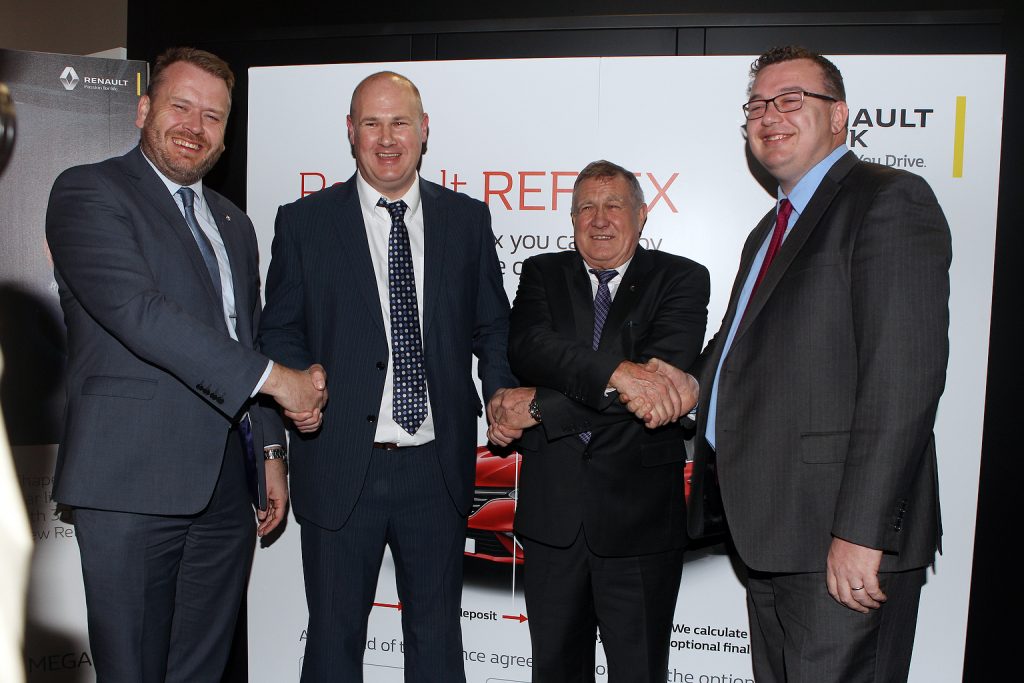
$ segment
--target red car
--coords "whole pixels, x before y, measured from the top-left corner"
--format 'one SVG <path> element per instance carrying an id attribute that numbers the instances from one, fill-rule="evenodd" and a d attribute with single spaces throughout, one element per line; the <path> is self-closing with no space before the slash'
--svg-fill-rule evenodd
<path id="1" fill-rule="evenodd" d="M 468 521 L 465 555 L 500 563 L 523 563 L 523 549 L 515 539 L 513 528 L 517 491 L 518 473 L 522 456 L 514 451 L 505 456 L 495 455 L 485 446 L 478 446 L 477 451 L 476 474 L 474 498 Z M 685 495 L 689 497 L 692 462 L 687 462 L 684 470 L 685 484 Z"/>
<path id="2" fill-rule="evenodd" d="M 479 446 L 477 450 L 476 474 L 474 498 L 468 521 L 465 555 L 501 563 L 523 563 L 523 548 L 516 542 L 513 532 L 517 480 L 521 457 L 517 451 L 503 457 L 494 454 L 485 446 Z"/>

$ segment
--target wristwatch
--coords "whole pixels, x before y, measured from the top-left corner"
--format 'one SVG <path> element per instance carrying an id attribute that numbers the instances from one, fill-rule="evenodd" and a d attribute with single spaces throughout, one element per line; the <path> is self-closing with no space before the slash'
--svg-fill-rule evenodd
<path id="1" fill-rule="evenodd" d="M 285 463 L 287 463 L 287 454 L 285 448 L 278 446 L 273 446 L 264 448 L 264 460 L 281 460 Z"/>
<path id="2" fill-rule="evenodd" d="M 534 397 L 530 402 L 528 408 L 529 415 L 538 423 L 542 422 L 541 412 L 536 397 Z"/>

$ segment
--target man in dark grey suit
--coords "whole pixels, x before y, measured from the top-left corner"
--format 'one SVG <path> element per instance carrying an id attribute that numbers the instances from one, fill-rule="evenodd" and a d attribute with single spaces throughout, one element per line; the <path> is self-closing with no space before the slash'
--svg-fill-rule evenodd
<path id="1" fill-rule="evenodd" d="M 66 422 L 55 473 L 54 499 L 73 508 L 85 583 L 91 648 L 98 679 L 106 682 L 219 681 L 227 659 L 257 534 L 267 534 L 283 519 L 287 498 L 281 418 L 252 401 L 257 392 L 273 396 L 305 430 L 318 427 L 326 380 L 319 369 L 301 372 L 273 363 L 253 348 L 260 312 L 258 253 L 252 223 L 234 204 L 202 184 L 202 178 L 220 157 L 234 79 L 228 65 L 211 53 L 176 47 L 157 59 L 148 91 L 139 101 L 136 123 L 142 130 L 140 145 L 124 156 L 66 170 L 53 185 L 45 225 L 69 337 Z M 257 503 L 260 525 L 254 528 L 252 502 Z"/>
<path id="2" fill-rule="evenodd" d="M 428 134 L 428 122 L 417 87 L 398 74 L 383 72 L 367 77 L 354 91 L 347 126 L 358 172 L 346 182 L 279 208 L 260 337 L 261 347 L 274 359 L 298 367 L 319 358 L 331 375 L 335 397 L 328 406 L 323 430 L 314 437 L 292 440 L 292 493 L 295 512 L 301 523 L 303 566 L 309 617 L 302 681 L 361 680 L 367 625 L 385 545 L 391 548 L 402 611 L 405 681 L 456 683 L 464 679 L 460 616 L 462 565 L 467 514 L 472 500 L 477 424 L 482 404 L 472 378 L 472 358 L 475 354 L 485 396 L 514 383 L 506 358 L 508 302 L 503 289 L 488 209 L 483 203 L 421 179 L 416 172 Z"/>
<path id="3" fill-rule="evenodd" d="M 841 74 L 829 60 L 798 47 L 772 49 L 754 62 L 748 101 L 744 105 L 749 152 L 778 181 L 778 202 L 748 237 L 722 327 L 705 351 L 697 368 L 701 389 L 689 522 L 691 536 L 703 536 L 725 520 L 748 571 L 748 600 L 755 677 L 760 681 L 843 682 L 906 680 L 909 669 L 921 587 L 940 541 L 937 467 L 932 429 L 946 375 L 950 248 L 949 226 L 929 186 L 917 175 L 859 161 L 845 146 L 848 111 Z"/>
<path id="4" fill-rule="evenodd" d="M 489 404 L 490 438 L 500 444 L 523 431 L 518 446 L 523 456 L 515 528 L 523 542 L 527 568 L 524 583 L 531 635 L 534 683 L 582 683 L 595 681 L 595 638 L 599 629 L 612 683 L 664 681 L 667 674 L 672 621 L 686 546 L 684 480 L 684 432 L 677 419 L 695 400 L 651 368 L 667 363 L 688 368 L 698 356 L 704 340 L 710 284 L 707 268 L 684 257 L 644 249 L 637 244 L 648 213 L 636 175 L 608 161 L 595 161 L 581 171 L 573 188 L 572 217 L 576 250 L 530 257 L 524 264 L 511 316 L 509 350 L 512 368 L 525 387 L 500 390 Z M 623 393 L 636 400 L 647 394 L 653 415 L 646 423 L 619 402 Z"/>

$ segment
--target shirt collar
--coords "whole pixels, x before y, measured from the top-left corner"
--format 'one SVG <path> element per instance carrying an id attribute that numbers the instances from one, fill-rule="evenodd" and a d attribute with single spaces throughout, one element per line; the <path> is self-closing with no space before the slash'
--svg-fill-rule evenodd
<path id="1" fill-rule="evenodd" d="M 841 144 L 803 176 L 797 184 L 789 194 L 788 198 L 797 214 L 802 214 L 824 177 L 833 165 L 848 151 L 845 145 Z M 787 196 L 779 186 L 777 193 L 777 197 L 779 201 Z"/>
<path id="2" fill-rule="evenodd" d="M 632 260 L 635 258 L 635 251 L 633 255 L 627 261 L 616 267 L 608 270 L 614 270 L 618 273 L 612 281 L 623 278 Z M 596 278 L 596 274 L 590 273 L 592 266 L 586 262 L 587 261 L 581 257 L 584 269 L 589 278 Z"/>
<path id="3" fill-rule="evenodd" d="M 201 209 L 205 202 L 202 179 L 191 185 L 184 186 L 177 183 L 165 176 L 148 157 L 143 151 L 143 156 L 154 171 L 166 187 L 168 191 L 173 197 L 181 187 L 190 187 L 195 192 L 196 198 L 195 209 Z"/>
<path id="4" fill-rule="evenodd" d="M 377 202 L 383 195 L 373 188 L 358 171 L 356 177 L 357 190 L 361 207 L 366 214 L 372 215 L 377 208 Z M 419 177 L 417 172 L 415 180 L 403 197 L 383 197 L 389 202 L 404 200 L 408 207 L 405 216 L 415 214 L 420 204 L 420 198 Z"/>

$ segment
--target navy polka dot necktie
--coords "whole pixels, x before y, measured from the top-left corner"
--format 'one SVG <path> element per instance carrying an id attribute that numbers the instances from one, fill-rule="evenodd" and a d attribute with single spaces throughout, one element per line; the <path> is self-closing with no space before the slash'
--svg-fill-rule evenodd
<path id="1" fill-rule="evenodd" d="M 588 270 L 598 278 L 598 287 L 594 302 L 594 322 L 592 348 L 597 351 L 599 345 L 603 329 L 612 301 L 608 284 L 619 274 L 615 269 L 604 270 L 590 269 Z M 578 438 L 588 445 L 592 436 L 590 431 L 580 433 Z"/>
<path id="2" fill-rule="evenodd" d="M 393 380 L 393 417 L 396 423 L 411 435 L 415 434 L 427 416 L 427 395 L 413 262 L 407 227 L 403 218 L 408 207 L 404 201 L 389 203 L 382 196 L 376 205 L 387 209 L 392 219 L 392 224 L 388 244 L 388 272 L 392 346 Z"/>

